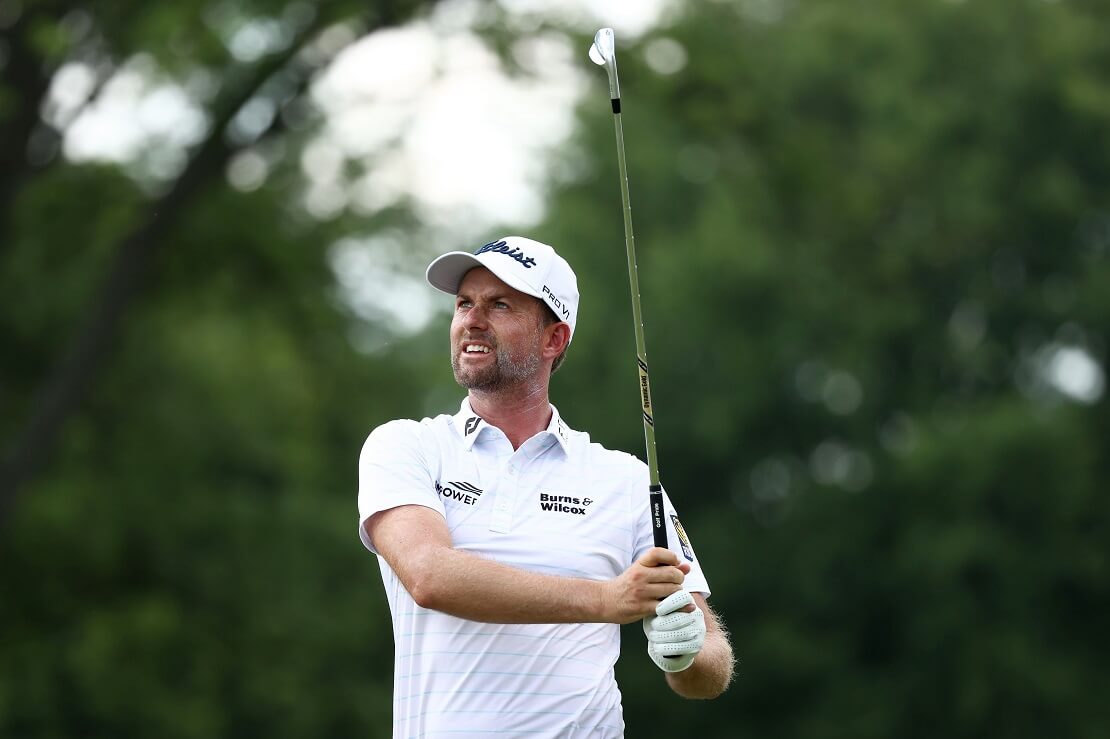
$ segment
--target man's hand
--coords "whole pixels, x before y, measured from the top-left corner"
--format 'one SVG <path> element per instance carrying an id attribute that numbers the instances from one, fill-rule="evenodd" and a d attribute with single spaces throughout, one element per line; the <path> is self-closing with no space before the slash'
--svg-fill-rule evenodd
<path id="1" fill-rule="evenodd" d="M 695 605 L 690 592 L 680 590 L 659 603 L 655 609 L 656 616 L 643 618 L 643 627 L 648 640 L 647 653 L 660 669 L 670 673 L 683 671 L 691 665 L 705 643 L 706 627 L 703 611 Z M 693 611 L 683 610 L 693 605 Z"/>
<path id="2" fill-rule="evenodd" d="M 660 601 L 681 590 L 682 583 L 690 568 L 687 563 L 680 563 L 677 556 L 670 549 L 652 548 L 618 577 L 606 583 L 606 603 L 604 607 L 607 614 L 605 621 L 622 624 L 629 623 L 655 612 Z"/>

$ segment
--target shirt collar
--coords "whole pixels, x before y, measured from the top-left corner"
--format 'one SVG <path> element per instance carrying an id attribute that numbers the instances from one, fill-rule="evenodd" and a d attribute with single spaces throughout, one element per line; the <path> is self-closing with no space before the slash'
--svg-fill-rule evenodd
<path id="1" fill-rule="evenodd" d="M 468 398 L 464 398 L 460 406 L 460 410 L 453 418 L 454 426 L 462 438 L 464 447 L 469 450 L 484 430 L 491 427 L 481 417 L 474 413 L 470 406 Z"/>
<path id="2" fill-rule="evenodd" d="M 569 456 L 570 450 L 570 431 L 561 417 L 558 410 L 554 405 L 550 405 L 552 412 L 552 416 L 548 426 L 546 432 L 552 434 L 563 450 L 564 454 Z"/>
<path id="3" fill-rule="evenodd" d="M 463 398 L 459 411 L 452 419 L 454 426 L 462 438 L 464 447 L 469 450 L 486 429 L 494 428 L 472 410 L 468 398 Z M 570 430 L 562 419 L 557 409 L 554 405 L 549 405 L 552 412 L 552 417 L 546 429 L 540 434 L 550 434 L 560 446 L 567 456 L 570 452 Z"/>

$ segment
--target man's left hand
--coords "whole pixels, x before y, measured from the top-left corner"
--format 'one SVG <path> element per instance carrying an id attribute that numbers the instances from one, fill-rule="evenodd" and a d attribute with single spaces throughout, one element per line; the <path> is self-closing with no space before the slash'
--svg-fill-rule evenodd
<path id="1" fill-rule="evenodd" d="M 658 667 L 665 672 L 679 672 L 689 668 L 704 644 L 706 633 L 705 619 L 702 610 L 696 606 L 689 612 L 681 610 L 695 604 L 689 591 L 680 590 L 660 602 L 656 609 L 656 616 L 643 618 L 643 627 L 648 640 L 648 654 Z"/>

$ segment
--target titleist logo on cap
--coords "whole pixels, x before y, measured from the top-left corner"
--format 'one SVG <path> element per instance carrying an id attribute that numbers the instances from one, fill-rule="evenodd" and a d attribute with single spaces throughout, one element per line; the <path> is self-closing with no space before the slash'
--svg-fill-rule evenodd
<path id="1" fill-rule="evenodd" d="M 510 248 L 505 240 L 491 242 L 486 244 L 474 252 L 475 256 L 486 252 L 501 253 L 516 260 L 523 266 L 529 269 L 536 265 L 535 259 L 526 255 L 524 251 L 517 247 Z"/>

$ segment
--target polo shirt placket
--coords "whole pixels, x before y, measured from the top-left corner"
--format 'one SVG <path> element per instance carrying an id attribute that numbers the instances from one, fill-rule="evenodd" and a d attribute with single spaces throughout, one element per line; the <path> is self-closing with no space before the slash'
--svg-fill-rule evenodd
<path id="1" fill-rule="evenodd" d="M 486 452 L 485 446 L 495 447 L 496 461 L 490 464 L 493 482 L 492 511 L 490 517 L 490 531 L 497 533 L 510 533 L 517 512 L 526 513 L 521 510 L 530 490 L 535 486 L 537 476 L 536 467 L 542 464 L 543 455 L 550 452 L 555 442 L 548 431 L 543 432 L 528 440 L 516 451 L 512 451 L 510 443 L 501 430 L 491 427 L 485 427 L 486 440 L 478 439 L 474 447 L 482 446 L 480 454 Z M 481 477 L 486 480 L 485 469 Z M 485 465 L 479 461 L 480 468 Z"/>

